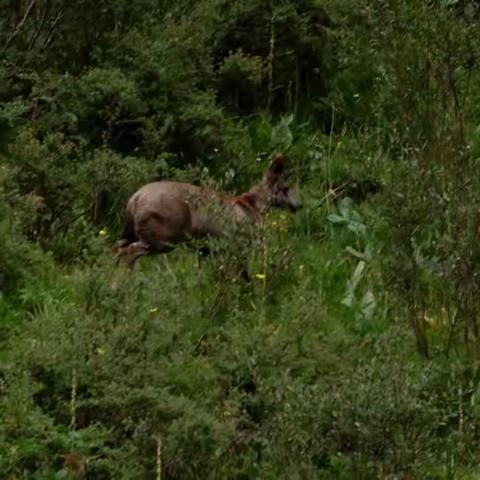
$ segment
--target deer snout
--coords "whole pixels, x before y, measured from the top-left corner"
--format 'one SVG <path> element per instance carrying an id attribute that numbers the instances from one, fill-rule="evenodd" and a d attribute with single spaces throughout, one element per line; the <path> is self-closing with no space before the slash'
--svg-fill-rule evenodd
<path id="1" fill-rule="evenodd" d="M 303 204 L 300 202 L 299 202 L 295 204 L 290 206 L 291 211 L 295 213 L 296 212 L 297 212 L 303 208 Z"/>
<path id="2" fill-rule="evenodd" d="M 303 205 L 301 200 L 297 193 L 290 193 L 289 203 L 289 207 L 292 212 L 296 212 L 302 209 Z"/>

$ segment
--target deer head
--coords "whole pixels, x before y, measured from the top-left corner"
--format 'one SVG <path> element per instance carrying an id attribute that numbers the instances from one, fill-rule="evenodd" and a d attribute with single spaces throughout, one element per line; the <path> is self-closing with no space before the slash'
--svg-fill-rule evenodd
<path id="1" fill-rule="evenodd" d="M 264 174 L 262 182 L 267 192 L 267 203 L 270 208 L 287 209 L 295 212 L 302 208 L 302 204 L 297 191 L 288 184 L 285 178 L 285 157 L 281 154 L 276 154 L 272 160 L 268 168 Z"/>

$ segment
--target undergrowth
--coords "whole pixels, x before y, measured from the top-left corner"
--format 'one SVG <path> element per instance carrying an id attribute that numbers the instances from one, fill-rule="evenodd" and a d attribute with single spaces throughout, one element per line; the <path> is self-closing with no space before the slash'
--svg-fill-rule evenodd
<path id="1" fill-rule="evenodd" d="M 330 1 L 131 0 L 127 2 L 0 2 L 0 450 L 0 478 L 177 479 L 311 479 L 445 479 L 478 477 L 479 393 L 479 146 L 478 5 L 470 0 L 441 2 L 352 0 Z M 140 259 L 134 272 L 112 265 L 111 249 L 120 234 L 126 200 L 142 183 L 164 179 L 191 182 L 233 194 L 246 191 L 262 174 L 273 152 L 285 153 L 290 184 L 298 186 L 305 208 L 295 215 L 274 210 L 264 217 L 251 244 L 234 237 L 205 260 L 183 246 L 168 254 Z M 247 261 L 251 283 L 237 275 Z"/>

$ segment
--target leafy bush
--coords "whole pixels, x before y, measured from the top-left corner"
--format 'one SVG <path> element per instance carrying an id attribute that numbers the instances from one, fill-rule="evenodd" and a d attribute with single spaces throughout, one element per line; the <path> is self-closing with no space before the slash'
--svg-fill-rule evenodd
<path id="1" fill-rule="evenodd" d="M 473 478 L 478 468 L 478 273 L 478 95 L 478 9 L 474 1 L 424 2 L 413 1 L 209 0 L 102 2 L 0 2 L 0 145 L 0 429 L 0 477 L 5 478 L 420 478 Z M 111 267 L 111 244 L 116 240 L 127 198 L 144 182 L 166 178 L 191 182 L 231 193 L 245 191 L 259 179 L 273 151 L 286 153 L 290 184 L 299 184 L 305 208 L 294 217 L 285 212 L 267 212 L 248 241 L 241 235 L 211 242 L 215 255 L 201 260 L 181 246 L 169 255 L 141 259 L 134 274 Z M 251 282 L 240 280 L 247 265 Z"/>

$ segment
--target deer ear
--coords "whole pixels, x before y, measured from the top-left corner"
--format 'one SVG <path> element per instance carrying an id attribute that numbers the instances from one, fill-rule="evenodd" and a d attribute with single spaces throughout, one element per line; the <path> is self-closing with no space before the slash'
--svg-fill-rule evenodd
<path id="1" fill-rule="evenodd" d="M 282 174 L 284 170 L 285 162 L 285 158 L 283 154 L 279 153 L 278 152 L 273 158 L 268 168 L 268 173 L 272 175 L 278 176 Z"/>

